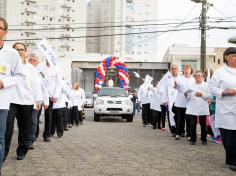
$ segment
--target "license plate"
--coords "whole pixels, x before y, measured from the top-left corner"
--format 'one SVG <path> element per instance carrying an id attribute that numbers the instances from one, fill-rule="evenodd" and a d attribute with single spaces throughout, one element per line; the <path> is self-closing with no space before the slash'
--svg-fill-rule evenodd
<path id="1" fill-rule="evenodd" d="M 110 111 L 110 114 L 119 114 L 119 111 Z"/>

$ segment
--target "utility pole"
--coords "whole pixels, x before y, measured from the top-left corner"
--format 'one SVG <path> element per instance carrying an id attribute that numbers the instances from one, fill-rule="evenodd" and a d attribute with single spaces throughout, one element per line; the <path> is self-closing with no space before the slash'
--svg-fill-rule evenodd
<path id="1" fill-rule="evenodd" d="M 196 3 L 202 3 L 201 17 L 200 20 L 201 36 L 201 46 L 200 63 L 202 71 L 204 71 L 206 68 L 206 28 L 207 20 L 206 20 L 207 18 L 206 13 L 207 15 L 208 5 L 207 0 L 190 0 Z"/>
<path id="2" fill-rule="evenodd" d="M 202 7 L 200 27 L 201 27 L 201 56 L 200 54 L 201 60 L 201 68 L 203 72 L 206 68 L 206 20 L 207 16 L 206 18 L 207 8 L 208 8 L 207 5 L 207 0 L 202 0 Z"/>

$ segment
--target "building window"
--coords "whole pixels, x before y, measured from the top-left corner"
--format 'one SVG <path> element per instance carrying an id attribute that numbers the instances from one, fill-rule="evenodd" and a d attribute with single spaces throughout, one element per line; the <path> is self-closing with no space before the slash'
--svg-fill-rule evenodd
<path id="1" fill-rule="evenodd" d="M 21 14 L 22 15 L 24 15 L 23 11 Z"/>
<path id="2" fill-rule="evenodd" d="M 213 62 L 216 62 L 216 59 L 214 55 L 213 58 Z"/>
<path id="3" fill-rule="evenodd" d="M 29 3 L 26 4 L 29 5 Z"/>
<path id="4" fill-rule="evenodd" d="M 219 66 L 221 63 L 219 58 L 218 61 Z"/>
<path id="5" fill-rule="evenodd" d="M 44 20 L 45 20 L 45 17 L 41 18 Z"/>
<path id="6" fill-rule="evenodd" d="M 52 21 L 52 18 L 50 18 L 50 21 Z"/>

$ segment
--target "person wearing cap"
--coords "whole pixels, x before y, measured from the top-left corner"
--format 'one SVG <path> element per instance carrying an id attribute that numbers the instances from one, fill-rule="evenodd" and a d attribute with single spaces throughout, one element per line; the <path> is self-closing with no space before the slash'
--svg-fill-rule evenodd
<path id="1" fill-rule="evenodd" d="M 236 171 L 236 102 L 236 63 L 236 47 L 228 47 L 223 54 L 223 60 L 225 64 L 224 66 L 215 71 L 211 79 L 210 87 L 212 94 L 216 96 L 216 102 L 215 121 L 216 128 L 220 128 L 221 133 L 226 156 L 226 166 L 232 170 Z"/>

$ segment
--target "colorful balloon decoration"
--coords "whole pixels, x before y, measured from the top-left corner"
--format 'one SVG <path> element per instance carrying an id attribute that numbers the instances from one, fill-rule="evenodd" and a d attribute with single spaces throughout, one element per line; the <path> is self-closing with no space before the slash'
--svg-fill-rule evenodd
<path id="1" fill-rule="evenodd" d="M 112 56 L 110 56 L 102 61 L 100 65 L 98 67 L 96 72 L 96 76 L 95 85 L 96 91 L 99 91 L 104 83 L 106 74 L 109 67 L 114 66 L 118 70 L 119 82 L 120 87 L 126 89 L 124 90 L 128 90 L 129 84 L 129 77 L 128 70 L 125 63 L 119 60 L 119 58 Z"/>

